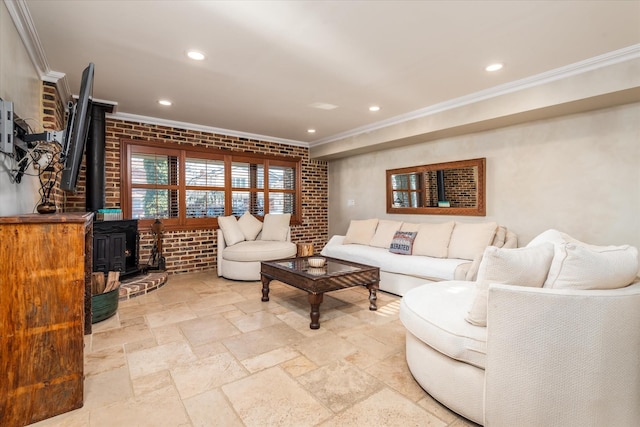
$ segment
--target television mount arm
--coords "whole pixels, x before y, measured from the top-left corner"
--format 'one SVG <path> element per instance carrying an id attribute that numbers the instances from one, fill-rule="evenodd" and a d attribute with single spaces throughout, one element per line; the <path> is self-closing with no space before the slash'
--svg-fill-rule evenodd
<path id="1" fill-rule="evenodd" d="M 61 148 L 64 140 L 64 131 L 44 131 L 46 132 L 29 134 L 25 132 L 18 132 L 18 136 L 15 140 L 14 144 L 16 157 L 19 167 L 15 174 L 14 178 L 15 182 L 20 183 L 23 176 L 30 162 L 24 160 L 30 150 L 40 157 L 48 153 L 52 153 L 50 149 L 39 149 L 36 142 L 55 143 Z M 21 129 L 20 127 L 16 127 L 17 129 Z"/>

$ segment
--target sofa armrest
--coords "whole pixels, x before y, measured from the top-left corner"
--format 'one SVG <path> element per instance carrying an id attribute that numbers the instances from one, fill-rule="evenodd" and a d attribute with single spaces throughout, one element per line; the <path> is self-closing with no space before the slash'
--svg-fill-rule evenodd
<path id="1" fill-rule="evenodd" d="M 226 245 L 224 238 L 223 233 L 221 229 L 217 229 L 217 273 L 220 278 L 222 275 L 222 253 Z"/>
<path id="2" fill-rule="evenodd" d="M 326 245 L 325 245 L 320 253 L 322 255 L 326 256 L 325 249 L 326 248 L 330 246 L 333 246 L 342 245 L 346 236 L 342 235 L 335 235 L 330 238 L 330 239 Z"/>
<path id="3" fill-rule="evenodd" d="M 517 235 L 513 232 L 509 230 L 507 230 L 505 241 L 502 247 L 505 248 L 517 248 L 518 246 L 518 240 Z"/>
<path id="4" fill-rule="evenodd" d="M 626 426 L 640 425 L 640 366 L 638 359 L 640 348 L 640 283 L 622 289 L 595 291 L 579 291 L 533 288 L 505 285 L 490 285 L 488 298 L 487 355 L 485 382 L 485 426 L 537 425 L 583 425 L 587 426 L 610 425 Z"/>

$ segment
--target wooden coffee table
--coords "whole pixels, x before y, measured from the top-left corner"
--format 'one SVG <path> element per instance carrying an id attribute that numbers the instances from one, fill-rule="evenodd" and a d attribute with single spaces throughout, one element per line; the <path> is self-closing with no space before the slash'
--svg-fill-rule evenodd
<path id="1" fill-rule="evenodd" d="M 369 310 L 377 310 L 376 302 L 379 285 L 379 268 L 347 261 L 326 257 L 326 264 L 320 268 L 311 268 L 306 260 L 310 257 L 299 257 L 289 259 L 261 262 L 262 301 L 269 301 L 269 285 L 272 280 L 277 280 L 307 292 L 310 305 L 310 329 L 319 329 L 319 307 L 323 300 L 324 293 L 341 289 L 358 286 L 366 286 L 369 291 Z"/>

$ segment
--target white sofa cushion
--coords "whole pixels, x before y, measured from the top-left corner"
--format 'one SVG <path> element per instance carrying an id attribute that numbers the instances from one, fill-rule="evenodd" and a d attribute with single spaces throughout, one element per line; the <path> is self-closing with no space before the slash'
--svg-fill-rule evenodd
<path id="1" fill-rule="evenodd" d="M 442 258 L 436 258 L 412 255 L 410 256 L 395 254 L 386 249 L 354 244 L 327 244 L 322 251 L 322 255 L 379 267 L 381 271 L 413 276 L 423 278 L 430 280 L 453 280 L 457 268 L 462 264 L 469 263 L 469 260 Z"/>
<path id="2" fill-rule="evenodd" d="M 546 242 L 554 243 L 555 249 L 554 257 L 543 287 L 559 289 L 581 289 L 585 290 L 598 289 L 614 289 L 624 287 L 631 283 L 637 277 L 639 268 L 637 248 L 627 245 L 619 246 L 595 246 L 580 241 L 567 234 L 554 229 L 550 229 L 541 233 L 528 243 L 527 247 L 533 246 Z"/>
<path id="3" fill-rule="evenodd" d="M 449 281 L 435 284 L 427 284 L 410 290 L 402 297 L 400 311 L 400 319 L 404 325 L 411 333 L 434 349 L 449 357 L 484 369 L 486 361 L 486 344 L 487 332 L 486 328 L 472 325 L 464 320 L 467 309 L 475 296 L 475 283 L 464 281 Z"/>
<path id="4" fill-rule="evenodd" d="M 378 222 L 378 219 L 368 219 L 366 220 L 351 220 L 345 239 L 345 244 L 354 244 L 369 245 L 375 233 Z"/>
<path id="5" fill-rule="evenodd" d="M 454 226 L 454 220 L 442 223 L 424 223 L 419 225 L 417 235 L 414 242 L 413 254 L 418 255 L 429 256 L 439 258 L 446 258 L 448 255 L 448 248 Z"/>
<path id="6" fill-rule="evenodd" d="M 400 229 L 402 223 L 401 221 L 379 220 L 376 228 L 375 233 L 369 244 L 371 246 L 379 247 L 387 249 L 389 248 L 396 232 Z"/>
<path id="7" fill-rule="evenodd" d="M 491 245 L 497 230 L 497 223 L 493 222 L 487 223 L 464 223 L 456 222 L 453 230 L 449 244 L 448 253 L 448 257 L 472 260 L 477 256 L 482 254 L 487 246 Z"/>
<path id="8" fill-rule="evenodd" d="M 417 232 L 419 228 L 420 224 L 414 223 L 403 222 L 400 231 L 415 232 Z"/>
<path id="9" fill-rule="evenodd" d="M 525 246 L 529 247 L 534 246 L 544 243 L 550 243 L 557 244 L 571 242 L 580 242 L 567 234 L 554 229 L 548 229 L 535 237 Z"/>
<path id="10" fill-rule="evenodd" d="M 638 274 L 638 250 L 634 247 L 626 245 L 622 246 L 596 246 L 577 243 L 563 243 L 555 245 L 555 254 L 544 287 L 559 289 L 614 289 L 624 287 L 631 283 Z"/>
<path id="11" fill-rule="evenodd" d="M 250 241 L 255 240 L 258 235 L 262 229 L 263 223 L 252 215 L 249 211 L 245 211 L 245 212 L 238 220 L 238 224 L 245 238 L 245 240 Z"/>
<path id="12" fill-rule="evenodd" d="M 554 254 L 554 247 L 550 242 L 535 246 L 516 249 L 503 249 L 492 246 L 486 247 L 479 267 L 476 286 L 476 294 L 466 319 L 469 323 L 479 326 L 487 326 L 487 307 L 488 289 L 490 284 L 508 284 L 532 287 L 542 287 L 547 276 Z"/>
<path id="13" fill-rule="evenodd" d="M 218 217 L 218 224 L 222 232 L 224 237 L 225 243 L 228 246 L 234 245 L 245 240 L 245 237 L 242 230 L 238 224 L 237 220 L 234 215 L 225 217 L 223 216 Z"/>
<path id="14" fill-rule="evenodd" d="M 270 241 L 278 241 L 283 242 L 287 240 L 287 236 L 289 232 L 289 226 L 291 214 L 287 213 L 285 214 L 266 214 L 264 220 L 262 229 L 261 240 Z"/>
<path id="15" fill-rule="evenodd" d="M 225 260 L 247 262 L 276 260 L 290 257 L 296 255 L 296 244 L 288 241 L 276 241 L 257 240 L 253 241 L 243 241 L 231 246 L 226 247 L 223 251 L 222 255 Z"/>

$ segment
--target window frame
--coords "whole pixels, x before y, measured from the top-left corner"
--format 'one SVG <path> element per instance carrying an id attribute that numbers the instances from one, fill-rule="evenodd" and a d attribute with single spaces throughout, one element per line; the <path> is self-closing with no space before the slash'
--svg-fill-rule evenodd
<path id="1" fill-rule="evenodd" d="M 264 214 L 269 213 L 269 192 L 289 194 L 294 194 L 294 211 L 291 215 L 290 225 L 298 225 L 302 223 L 302 158 L 234 151 L 161 141 L 144 141 L 128 139 L 120 139 L 120 203 L 125 218 L 132 218 L 132 189 L 136 187 L 132 182 L 131 159 L 133 153 L 156 154 L 177 156 L 178 160 L 178 218 L 160 218 L 166 230 L 179 230 L 213 228 L 218 228 L 217 217 L 193 218 L 186 217 L 186 194 L 187 186 L 185 182 L 185 163 L 187 158 L 196 159 L 223 160 L 225 165 L 224 193 L 225 201 L 225 216 L 232 215 L 232 192 L 241 190 L 245 191 L 258 190 L 264 192 Z M 250 162 L 263 164 L 264 178 L 264 189 L 251 188 L 243 189 L 232 187 L 231 166 L 235 162 L 245 163 Z M 295 174 L 294 189 L 270 189 L 268 175 L 269 165 L 292 167 Z M 139 228 L 149 229 L 156 219 L 138 219 Z M 255 215 L 258 219 L 263 220 L 263 216 Z"/>

